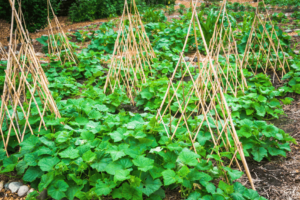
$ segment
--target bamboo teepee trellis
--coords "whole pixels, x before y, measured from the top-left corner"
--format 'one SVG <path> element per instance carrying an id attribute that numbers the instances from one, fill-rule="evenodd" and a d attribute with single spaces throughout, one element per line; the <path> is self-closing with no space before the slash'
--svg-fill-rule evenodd
<path id="1" fill-rule="evenodd" d="M 23 29 L 21 12 L 17 13 L 14 6 L 15 4 L 15 0 L 9 0 L 12 8 L 12 19 L 7 66 L 4 86 L 1 98 L 0 123 L 0 131 L 6 153 L 8 155 L 8 149 L 10 137 L 14 134 L 19 143 L 23 141 L 25 134 L 29 133 L 33 134 L 37 134 L 43 126 L 46 129 L 44 118 L 48 113 L 54 113 L 54 117 L 61 117 L 55 102 L 47 85 L 48 81 L 43 70 L 40 66 L 27 32 Z M 15 44 L 17 41 L 22 43 L 21 47 L 17 56 L 13 49 L 13 39 Z M 19 36 L 18 40 L 16 40 L 12 37 L 14 20 L 16 20 L 17 27 L 16 28 L 15 35 Z M 29 119 L 35 114 L 36 120 Z M 33 126 L 35 123 L 35 129 Z"/>
<path id="2" fill-rule="evenodd" d="M 7 60 L 7 53 L 4 48 L 1 42 L 0 44 L 0 61 L 5 60 Z"/>
<path id="3" fill-rule="evenodd" d="M 215 62 L 214 62 L 217 67 L 216 72 L 218 73 L 219 79 L 223 89 L 224 93 L 231 92 L 235 96 L 237 96 L 237 92 L 241 89 L 242 93 L 247 86 L 247 82 L 244 76 L 242 64 L 239 55 L 236 41 L 234 37 L 232 25 L 228 14 L 226 8 L 227 0 L 224 0 L 221 6 L 215 25 L 214 32 L 212 38 L 210 42 L 209 50 L 211 55 Z"/>
<path id="4" fill-rule="evenodd" d="M 125 90 L 128 96 L 131 100 L 132 104 L 135 104 L 134 98 L 137 93 L 141 88 L 141 84 L 146 83 L 146 79 L 147 73 L 151 70 L 151 66 L 152 60 L 155 56 L 154 52 L 152 48 L 144 27 L 136 5 L 135 0 L 131 0 L 131 5 L 128 4 L 127 0 L 125 0 L 123 13 L 121 18 L 119 27 L 117 41 L 116 39 L 114 50 L 104 88 L 104 92 L 108 93 L 108 90 L 113 93 L 116 89 L 120 89 Z"/>
<path id="5" fill-rule="evenodd" d="M 210 143 L 205 148 L 209 156 L 208 160 L 214 156 L 222 158 L 224 160 L 228 159 L 227 162 L 219 162 L 218 165 L 232 167 L 234 162 L 237 169 L 245 171 L 253 189 L 255 189 L 244 155 L 242 145 L 237 135 L 233 121 L 231 117 L 231 113 L 226 101 L 220 81 L 216 71 L 216 67 L 213 62 L 201 28 L 197 13 L 195 8 L 199 0 L 196 0 L 193 5 L 193 12 L 184 46 L 178 62 L 173 74 L 169 81 L 168 88 L 156 117 L 162 125 L 164 130 L 169 138 L 173 141 L 177 141 L 181 137 L 181 141 L 185 140 L 187 145 L 191 145 L 191 149 L 198 153 L 197 148 L 199 145 L 198 139 L 209 138 Z M 184 61 L 184 52 L 191 33 L 193 23 L 195 33 L 201 33 L 199 37 L 203 40 L 198 42 L 195 34 L 196 42 L 196 49 L 198 50 L 198 44 L 203 43 L 208 56 L 203 59 L 198 59 L 196 69 Z M 238 161 L 238 157 L 242 160 L 242 167 Z M 178 73 L 182 77 L 178 81 Z M 221 157 L 227 153 L 227 158 Z M 226 181 L 229 177 L 226 175 Z M 201 53 L 197 52 L 198 56 Z"/>
<path id="6" fill-rule="evenodd" d="M 76 64 L 77 64 L 77 59 L 73 52 L 72 46 L 70 44 L 68 38 L 64 32 L 54 11 L 51 4 L 50 0 L 47 0 L 47 9 L 48 15 L 47 19 L 48 23 L 48 52 L 56 56 L 56 58 L 62 62 L 62 64 L 65 64 L 65 62 L 72 62 Z M 53 17 L 52 23 L 51 20 L 51 14 Z"/>
<path id="7" fill-rule="evenodd" d="M 271 19 L 265 4 L 263 0 L 262 1 L 264 9 L 265 7 L 266 14 L 259 13 L 259 8 L 257 7 L 255 14 L 254 20 L 252 25 L 250 33 L 245 50 L 244 56 L 242 62 L 243 66 L 251 69 L 254 74 L 262 72 L 268 75 L 271 75 L 271 79 L 273 83 L 276 81 L 281 82 L 281 79 L 290 69 L 287 58 L 284 52 L 274 26 Z"/>

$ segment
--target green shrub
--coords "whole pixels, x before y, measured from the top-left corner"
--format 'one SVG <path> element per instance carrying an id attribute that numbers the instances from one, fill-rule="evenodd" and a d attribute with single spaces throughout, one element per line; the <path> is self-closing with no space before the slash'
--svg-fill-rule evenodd
<path id="1" fill-rule="evenodd" d="M 69 9 L 69 17 L 72 22 L 78 22 L 82 21 L 89 20 L 91 21 L 95 19 L 95 15 L 97 8 L 95 5 L 97 2 L 97 0 L 80 0 L 82 1 L 77 0 L 77 1 L 73 3 Z"/>
<path id="2" fill-rule="evenodd" d="M 297 19 L 300 19 L 300 11 L 296 11 L 290 16 Z"/>
<path id="3" fill-rule="evenodd" d="M 22 0 L 22 9 L 26 25 L 27 28 L 29 32 L 34 32 L 38 29 L 42 29 L 47 26 L 47 1 L 45 0 Z M 6 1 L 0 1 L 0 18 L 3 19 L 8 20 L 6 21 L 11 22 L 11 8 L 8 0 Z M 60 0 L 50 0 L 53 7 L 54 12 L 57 14 L 60 4 Z M 19 7 L 17 1 L 16 2 L 16 10 Z"/>
<path id="4" fill-rule="evenodd" d="M 69 9 L 69 17 L 72 22 L 77 22 L 89 20 L 92 21 L 92 20 L 101 18 L 105 18 L 116 15 L 121 15 L 123 11 L 124 7 L 124 0 L 76 0 Z M 147 11 L 147 7 L 151 6 L 152 7 L 157 7 L 162 4 L 163 5 L 175 4 L 175 0 L 165 0 L 161 1 L 151 0 L 136 0 L 136 4 L 138 8 L 140 13 Z M 130 0 L 128 3 L 130 4 Z"/>
<path id="5" fill-rule="evenodd" d="M 280 12 L 281 13 L 273 13 L 272 18 L 272 19 L 278 22 L 282 22 L 284 19 L 288 19 L 287 18 L 284 13 Z"/>
<path id="6" fill-rule="evenodd" d="M 166 16 L 164 15 L 163 11 L 160 10 L 156 11 L 155 12 L 153 8 L 148 8 L 144 13 L 142 16 L 142 20 L 145 22 L 163 22 L 167 20 Z"/>

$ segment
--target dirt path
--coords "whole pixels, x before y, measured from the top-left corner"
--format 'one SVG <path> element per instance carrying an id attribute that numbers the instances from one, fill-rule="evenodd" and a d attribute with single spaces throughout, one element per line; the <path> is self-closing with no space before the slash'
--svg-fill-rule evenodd
<path id="1" fill-rule="evenodd" d="M 58 17 L 58 19 L 62 28 L 65 33 L 69 32 L 73 32 L 78 29 L 84 27 L 92 25 L 96 25 L 95 29 L 96 28 L 100 26 L 99 25 L 103 22 L 107 22 L 108 20 L 107 18 L 103 19 L 99 19 L 92 21 L 90 21 L 75 23 L 72 24 L 66 16 L 62 16 L 64 17 Z M 1 32 L 0 37 L 0 44 L 1 42 L 3 46 L 7 46 L 8 44 L 8 38 L 10 34 L 10 24 L 5 21 L 0 19 L 0 28 Z M 48 35 L 49 27 L 48 25 L 47 27 L 41 30 L 39 30 L 34 33 L 30 33 L 30 38 L 35 39 L 40 37 L 43 35 Z M 52 25 L 54 28 L 55 30 L 56 26 L 55 24 L 54 26 L 54 20 L 52 20 Z"/>

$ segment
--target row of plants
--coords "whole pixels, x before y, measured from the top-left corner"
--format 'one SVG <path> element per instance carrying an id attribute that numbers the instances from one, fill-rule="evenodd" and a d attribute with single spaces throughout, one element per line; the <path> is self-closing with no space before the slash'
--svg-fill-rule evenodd
<path id="1" fill-rule="evenodd" d="M 267 4 L 274 6 L 284 7 L 287 8 L 287 11 L 290 11 L 298 8 L 299 10 L 300 5 L 299 1 L 295 0 L 265 0 L 264 2 Z"/>

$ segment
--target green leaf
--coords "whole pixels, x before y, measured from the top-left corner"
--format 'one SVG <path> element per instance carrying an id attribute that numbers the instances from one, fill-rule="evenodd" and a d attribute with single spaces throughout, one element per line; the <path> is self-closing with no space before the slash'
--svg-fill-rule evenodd
<path id="1" fill-rule="evenodd" d="M 144 157 L 144 156 L 141 156 L 137 157 L 137 158 L 133 160 L 134 166 L 135 164 L 138 168 L 140 170 L 145 172 L 153 168 L 154 160 L 147 158 Z"/>
<path id="2" fill-rule="evenodd" d="M 267 98 L 261 95 L 259 95 L 257 99 L 259 102 L 264 102 L 264 104 L 267 100 Z"/>
<path id="3" fill-rule="evenodd" d="M 141 97 L 145 99 L 150 100 L 152 98 L 153 94 L 149 92 L 149 88 L 147 88 L 143 89 L 140 93 Z"/>
<path id="4" fill-rule="evenodd" d="M 202 184 L 203 183 L 204 185 L 208 182 L 212 180 L 212 177 L 209 175 L 203 172 L 201 172 L 195 168 L 193 168 L 192 170 L 191 168 L 189 175 L 188 173 L 187 179 L 191 181 L 198 181 Z"/>
<path id="5" fill-rule="evenodd" d="M 212 162 L 211 161 L 207 162 L 206 160 L 202 160 L 197 164 L 196 168 L 200 170 L 208 170 L 213 168 Z"/>
<path id="6" fill-rule="evenodd" d="M 201 194 L 197 192 L 192 192 L 188 197 L 186 200 L 199 200 L 201 196 Z"/>
<path id="7" fill-rule="evenodd" d="M 205 145 L 205 143 L 211 139 L 211 135 L 210 132 L 203 132 L 201 130 L 197 136 L 197 141 L 198 141 L 200 145 Z"/>
<path id="8" fill-rule="evenodd" d="M 251 137 L 252 135 L 252 130 L 250 126 L 246 125 L 244 125 L 238 132 L 238 134 L 239 136 L 243 136 L 247 138 Z"/>
<path id="9" fill-rule="evenodd" d="M 132 121 L 128 123 L 127 126 L 128 129 L 132 130 L 137 129 L 135 128 L 142 124 L 141 122 L 137 121 Z"/>
<path id="10" fill-rule="evenodd" d="M 231 196 L 233 200 L 245 200 L 245 199 L 241 193 L 232 193 Z M 239 192 L 238 190 L 237 192 Z"/>
<path id="11" fill-rule="evenodd" d="M 279 100 L 278 100 L 274 98 L 275 99 L 273 99 L 267 104 L 272 108 L 277 108 L 278 107 L 279 108 L 280 107 L 280 103 Z"/>
<path id="12" fill-rule="evenodd" d="M 214 184 L 209 182 L 208 182 L 205 187 L 207 191 L 208 192 L 212 194 L 214 194 L 216 190 L 216 188 Z"/>
<path id="13" fill-rule="evenodd" d="M 96 105 L 92 107 L 95 108 L 99 111 L 105 112 L 109 110 L 109 108 L 105 105 Z"/>
<path id="14" fill-rule="evenodd" d="M 93 199 L 91 198 L 93 197 L 89 198 L 88 192 L 78 191 L 75 193 L 75 197 L 76 197 L 81 200 L 88 200 Z"/>
<path id="15" fill-rule="evenodd" d="M 127 155 L 123 152 L 127 149 L 128 149 L 128 145 L 124 144 L 125 145 L 113 146 L 109 148 L 111 149 L 107 150 L 107 154 L 108 152 L 111 156 L 113 160 L 114 161 L 118 160 L 118 159 L 123 157 Z"/>
<path id="16" fill-rule="evenodd" d="M 249 199 L 252 199 L 250 200 L 255 199 L 259 197 L 259 195 L 256 191 L 249 189 L 248 189 L 242 194 Z"/>
<path id="17" fill-rule="evenodd" d="M 55 134 L 56 138 L 56 142 L 59 143 L 64 143 L 70 139 L 73 133 L 72 131 L 62 131 L 58 132 Z"/>
<path id="18" fill-rule="evenodd" d="M 265 148 L 261 147 L 254 147 L 251 152 L 251 153 L 254 157 L 254 161 L 255 159 L 258 163 L 259 162 L 266 156 L 267 156 L 267 150 Z"/>
<path id="19" fill-rule="evenodd" d="M 58 154 L 62 157 L 60 158 L 67 158 L 74 159 L 79 157 L 79 152 L 78 150 L 73 148 L 74 147 L 70 147 L 60 153 Z"/>
<path id="20" fill-rule="evenodd" d="M 190 150 L 186 148 L 184 149 L 183 149 L 179 155 L 179 160 L 180 160 L 185 164 L 191 166 L 195 166 L 199 163 L 198 162 L 197 158 L 200 158 L 200 156 Z"/>
<path id="21" fill-rule="evenodd" d="M 154 165 L 154 167 L 149 171 L 151 175 L 154 179 L 157 178 L 161 177 L 162 176 L 161 172 L 162 173 L 163 170 L 164 172 L 164 168 L 162 167 L 160 167 L 156 165 Z"/>
<path id="22" fill-rule="evenodd" d="M 253 109 L 246 109 L 246 114 L 248 115 L 252 115 L 254 111 Z"/>
<path id="23" fill-rule="evenodd" d="M 122 158 L 122 159 L 112 162 L 107 165 L 105 169 L 108 174 L 115 175 L 115 172 L 118 170 L 126 169 L 130 168 L 133 164 L 130 159 L 126 158 Z"/>
<path id="24" fill-rule="evenodd" d="M 36 197 L 40 194 L 36 191 L 32 191 L 34 192 L 30 192 L 26 197 L 26 200 L 36 200 L 37 198 Z"/>
<path id="25" fill-rule="evenodd" d="M 40 142 L 38 138 L 39 137 L 37 137 L 33 135 L 32 134 L 29 138 L 24 141 L 20 143 L 20 145 L 22 148 L 22 150 L 31 150 L 31 151 L 36 147 L 37 147 Z"/>
<path id="26" fill-rule="evenodd" d="M 44 188 L 45 190 L 52 181 L 53 181 L 54 177 L 54 171 L 52 171 L 46 174 L 42 175 L 41 180 L 38 186 L 39 191 L 43 191 Z"/>
<path id="27" fill-rule="evenodd" d="M 35 167 L 29 167 L 23 177 L 23 180 L 27 182 L 32 182 L 37 178 L 41 177 L 43 175 L 43 171 L 38 167 L 37 166 Z"/>
<path id="28" fill-rule="evenodd" d="M 16 166 L 17 173 L 18 175 L 22 175 L 24 173 L 28 166 L 26 162 L 23 160 L 21 160 L 21 162 L 20 160 Z"/>
<path id="29" fill-rule="evenodd" d="M 105 171 L 106 166 L 110 163 L 111 163 L 112 159 L 110 157 L 106 157 L 110 155 L 106 154 L 108 155 L 106 156 L 107 155 L 99 157 L 97 155 L 97 158 L 94 163 L 91 164 L 91 166 L 92 168 L 98 170 L 96 171 L 101 172 Z"/>
<path id="30" fill-rule="evenodd" d="M 6 167 L 10 165 L 17 165 L 18 162 L 18 158 L 14 155 L 13 155 L 9 157 L 5 157 L 3 161 L 3 166 Z"/>
<path id="31" fill-rule="evenodd" d="M 81 134 L 81 138 L 85 140 L 92 141 L 94 140 L 95 136 L 92 132 L 88 131 L 83 131 Z"/>
<path id="32" fill-rule="evenodd" d="M 186 177 L 189 173 L 190 171 L 188 167 L 184 165 L 185 166 L 180 167 L 182 168 L 176 173 L 181 177 Z"/>
<path id="33" fill-rule="evenodd" d="M 258 116 L 264 117 L 266 113 L 266 110 L 264 106 L 258 103 L 255 103 L 254 106 Z"/>
<path id="34" fill-rule="evenodd" d="M 153 180 L 152 177 L 149 176 L 145 181 L 145 182 L 142 183 L 140 188 L 142 192 L 148 196 L 148 197 L 153 193 L 159 189 L 162 185 L 161 181 L 158 179 Z"/>
<path id="35" fill-rule="evenodd" d="M 234 190 L 233 185 L 229 185 L 224 182 L 221 180 L 219 183 L 218 187 L 223 190 L 226 194 L 230 194 L 233 193 Z"/>
<path id="36" fill-rule="evenodd" d="M 267 127 L 266 125 L 262 131 L 263 134 L 267 137 L 272 137 L 276 132 L 277 134 L 278 130 L 274 125 L 267 125 Z"/>
<path id="37" fill-rule="evenodd" d="M 71 181 L 67 181 L 69 182 L 67 183 L 69 186 L 66 192 L 67 199 L 69 200 L 73 200 L 75 196 L 76 193 L 81 191 L 83 189 L 84 185 L 78 185 Z"/>
<path id="38" fill-rule="evenodd" d="M 83 161 L 90 163 L 94 161 L 96 158 L 96 154 L 90 150 L 86 152 L 85 152 L 82 157 Z"/>
<path id="39" fill-rule="evenodd" d="M 236 182 L 232 185 L 234 185 L 234 191 L 238 191 L 240 193 L 244 193 L 244 191 L 248 188 L 245 188 L 245 185 L 244 187 L 241 183 L 237 182 Z"/>
<path id="40" fill-rule="evenodd" d="M 55 146 L 56 146 L 54 141 L 52 141 L 48 140 L 44 135 L 43 137 L 39 138 L 40 141 L 47 146 L 51 148 L 55 148 Z"/>
<path id="41" fill-rule="evenodd" d="M 4 149 L 0 149 L 0 160 L 4 160 L 2 159 L 6 158 L 6 151 Z"/>
<path id="42" fill-rule="evenodd" d="M 114 142 L 118 142 L 123 140 L 124 137 L 123 134 L 119 133 L 121 132 L 115 131 L 111 133 L 109 133 L 109 134 L 114 141 Z"/>
<path id="43" fill-rule="evenodd" d="M 68 177 L 72 179 L 77 185 L 84 185 L 84 181 L 87 181 L 82 179 L 81 180 L 80 176 L 76 176 L 76 174 L 68 174 Z M 92 175 L 91 177 L 93 177 Z"/>
<path id="44" fill-rule="evenodd" d="M 176 183 L 177 179 L 178 179 L 176 174 L 173 170 L 169 169 L 166 170 L 162 172 L 162 173 L 164 181 L 164 185 L 166 186 L 171 184 Z"/>
<path id="45" fill-rule="evenodd" d="M 230 177 L 232 181 L 239 179 L 244 173 L 242 171 L 234 170 L 228 167 L 224 167 L 225 171 L 226 170 Z"/>
<path id="46" fill-rule="evenodd" d="M 183 148 L 177 143 L 170 143 L 172 144 L 168 144 L 167 147 L 170 151 L 179 150 L 177 151 L 182 151 Z"/>
<path id="47" fill-rule="evenodd" d="M 44 146 L 43 146 L 37 150 L 39 156 L 44 155 L 53 155 L 54 153 L 48 148 Z M 55 152 L 55 149 L 54 150 Z"/>
<path id="48" fill-rule="evenodd" d="M 9 164 L 11 165 L 7 165 L 4 169 L 5 170 L 1 170 L 0 173 L 5 173 L 14 171 L 16 164 Z"/>
<path id="49" fill-rule="evenodd" d="M 53 170 L 53 168 L 56 164 L 60 162 L 60 159 L 57 157 L 44 157 L 46 158 L 42 158 L 38 163 L 38 164 L 40 167 L 42 171 L 49 171 Z"/>
<path id="50" fill-rule="evenodd" d="M 130 176 L 129 182 L 132 187 L 139 187 L 141 183 L 141 179 L 138 177 L 134 176 Z"/>
<path id="51" fill-rule="evenodd" d="M 89 121 L 87 118 L 83 117 L 79 117 L 75 118 L 75 121 L 80 125 L 85 126 Z"/>
<path id="52" fill-rule="evenodd" d="M 167 168 L 174 168 L 175 166 L 174 160 L 177 160 L 177 156 L 178 157 L 175 153 L 170 151 L 164 152 L 165 151 L 160 151 L 158 154 L 163 157 L 164 161 L 164 167 Z"/>
<path id="53" fill-rule="evenodd" d="M 288 142 L 283 144 L 278 144 L 279 148 L 286 151 L 291 151 L 290 146 L 290 145 Z"/>
<path id="54" fill-rule="evenodd" d="M 125 180 L 130 179 L 130 172 L 127 168 L 126 170 L 117 170 L 115 173 L 114 180 L 115 182 L 120 181 L 121 181 L 121 182 Z"/>
<path id="55" fill-rule="evenodd" d="M 99 111 L 93 110 L 92 109 L 88 115 L 90 120 L 91 119 L 96 119 L 97 120 L 101 118 L 102 116 L 102 115 Z"/>
<path id="56" fill-rule="evenodd" d="M 220 156 L 216 154 L 211 154 L 206 156 L 208 157 L 206 158 L 211 158 L 217 161 L 223 162 Z"/>
<path id="57" fill-rule="evenodd" d="M 267 149 L 269 153 L 271 156 L 276 156 L 281 155 L 285 157 L 286 157 L 286 152 L 283 150 L 279 149 L 275 147 L 269 147 L 271 146 L 267 147 Z"/>
<path id="58" fill-rule="evenodd" d="M 288 105 L 291 104 L 292 101 L 294 101 L 294 99 L 289 97 L 284 98 L 286 99 L 281 99 L 281 101 L 282 101 L 284 105 Z"/>
<path id="59" fill-rule="evenodd" d="M 114 188 L 118 185 L 113 182 L 114 181 L 109 181 L 107 180 L 104 182 L 100 180 L 97 180 L 95 191 L 98 196 L 100 196 L 105 195 L 105 196 L 110 194 L 113 188 Z"/>
<path id="60" fill-rule="evenodd" d="M 37 166 L 38 162 L 38 152 L 32 152 L 34 153 L 25 154 L 24 159 L 27 163 L 29 166 Z"/>
<path id="61" fill-rule="evenodd" d="M 116 189 L 112 192 L 112 196 L 114 199 L 117 198 L 121 199 L 123 198 L 127 200 L 141 200 L 143 199 L 142 196 L 143 193 L 137 188 L 132 187 L 126 182 L 124 183 L 123 183 L 121 187 L 117 189 Z"/>
<path id="62" fill-rule="evenodd" d="M 48 189 L 48 194 L 53 198 L 59 200 L 65 197 L 66 197 L 65 193 L 67 190 L 69 186 L 64 180 L 60 180 L 56 181 L 53 185 L 52 183 Z"/>
<path id="63" fill-rule="evenodd" d="M 46 125 L 49 126 L 55 126 L 60 124 L 60 118 L 56 118 L 56 119 L 53 118 L 51 119 L 46 120 Z"/>

